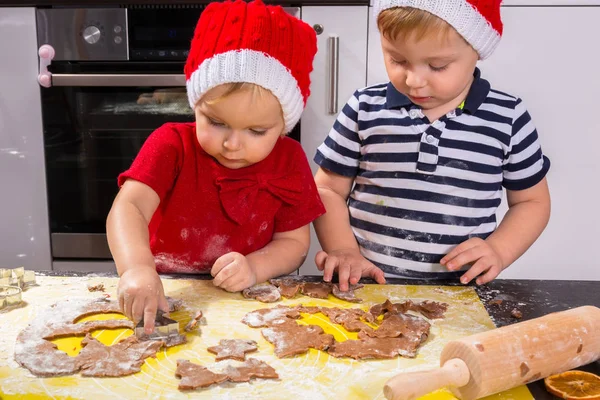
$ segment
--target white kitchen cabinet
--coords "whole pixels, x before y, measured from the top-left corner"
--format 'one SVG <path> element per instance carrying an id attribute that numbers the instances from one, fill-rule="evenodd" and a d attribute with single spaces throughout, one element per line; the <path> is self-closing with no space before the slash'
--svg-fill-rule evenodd
<path id="1" fill-rule="evenodd" d="M 4 55 L 0 63 L 0 183 L 3 191 L 0 210 L 0 219 L 2 223 L 0 239 L 0 268 L 15 268 L 21 266 L 31 270 L 51 270 L 49 227 L 47 208 L 41 110 L 39 86 L 36 79 L 38 72 L 35 8 L 0 8 L 0 53 Z"/>
<path id="2" fill-rule="evenodd" d="M 339 55 L 338 60 L 337 111 L 341 110 L 345 103 L 356 90 L 366 85 L 366 79 L 368 14 L 369 6 L 315 6 L 313 7 L 302 7 L 302 19 L 312 26 L 319 25 L 323 27 L 322 33 L 318 35 L 318 52 L 314 61 L 314 69 L 311 75 L 311 93 L 301 121 L 301 141 L 314 173 L 318 168 L 312 160 L 318 147 L 326 137 L 337 116 L 336 112 L 330 112 L 329 105 L 331 98 L 332 85 L 330 80 L 331 58 L 330 38 L 338 38 Z M 311 226 L 311 247 L 304 264 L 300 269 L 300 274 L 314 274 L 319 273 L 314 264 L 314 256 L 320 248 L 314 231 Z"/>
<path id="3" fill-rule="evenodd" d="M 600 56 L 595 43 L 600 36 L 600 7 L 557 7 L 553 6 L 517 7 L 504 6 L 501 11 L 505 27 L 502 41 L 494 54 L 480 65 L 483 77 L 489 80 L 494 88 L 521 97 L 528 108 L 537 127 L 543 150 L 552 163 L 548 177 L 552 199 L 552 214 L 549 226 L 526 254 L 502 274 L 502 278 L 600 280 L 600 260 L 597 255 L 597 241 L 600 236 L 600 214 L 597 200 L 600 195 L 600 165 L 597 161 L 597 153 L 600 146 L 600 120 L 598 116 L 600 85 L 598 70 Z M 369 56 L 367 80 L 369 85 L 387 80 L 376 27 L 372 23 L 369 32 Z M 506 209 L 505 201 L 498 217 L 503 216 Z"/>

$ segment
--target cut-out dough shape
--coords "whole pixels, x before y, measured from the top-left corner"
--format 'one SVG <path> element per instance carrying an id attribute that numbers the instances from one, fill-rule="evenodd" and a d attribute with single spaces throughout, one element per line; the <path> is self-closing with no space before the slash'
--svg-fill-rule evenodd
<path id="1" fill-rule="evenodd" d="M 249 352 L 253 352 L 257 350 L 257 344 L 254 340 L 236 339 L 221 339 L 218 346 L 214 346 L 207 348 L 208 351 L 216 355 L 215 361 L 219 361 L 225 359 L 234 359 L 240 361 L 245 361 L 245 354 Z"/>

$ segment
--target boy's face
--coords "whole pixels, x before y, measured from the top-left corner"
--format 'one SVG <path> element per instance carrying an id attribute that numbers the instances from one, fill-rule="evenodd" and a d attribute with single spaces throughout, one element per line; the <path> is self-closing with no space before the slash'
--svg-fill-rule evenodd
<path id="1" fill-rule="evenodd" d="M 454 29 L 450 29 L 447 35 L 431 34 L 416 42 L 415 35 L 409 34 L 392 40 L 381 35 L 382 46 L 387 74 L 395 88 L 401 93 L 407 96 L 412 102 L 433 113 L 437 110 L 443 114 L 458 106 L 465 99 L 473 79 L 473 75 L 478 59 L 478 55 L 475 51 Z"/>
<path id="2" fill-rule="evenodd" d="M 227 90 L 225 86 L 221 85 L 210 90 L 195 108 L 197 139 L 204 150 L 222 165 L 231 169 L 237 169 L 246 167 L 261 161 L 269 155 L 284 129 L 284 123 L 280 105 L 276 97 L 270 92 L 265 90 L 262 94 L 253 94 L 253 90 L 245 89 L 234 92 L 223 98 L 219 97 Z M 217 98 L 221 98 L 213 104 L 206 103 Z"/>

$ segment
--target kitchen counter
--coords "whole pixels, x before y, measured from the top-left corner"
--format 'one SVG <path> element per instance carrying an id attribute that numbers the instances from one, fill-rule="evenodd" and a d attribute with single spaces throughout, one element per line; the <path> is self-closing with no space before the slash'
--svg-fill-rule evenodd
<path id="1" fill-rule="evenodd" d="M 495 325 L 501 327 L 521 321 L 536 318 L 551 313 L 586 305 L 600 306 L 600 282 L 591 281 L 504 280 L 499 279 L 483 286 L 475 286 L 475 290 L 480 298 Z M 399 285 L 438 285 L 461 286 L 454 281 L 437 281 L 394 279 L 388 279 L 388 284 Z M 536 400 L 555 399 L 544 388 L 543 379 L 528 385 L 529 389 Z M 56 276 L 97 276 L 116 277 L 114 273 L 91 274 L 71 272 L 42 272 L 41 275 Z M 600 360 L 578 369 L 600 374 Z M 196 279 L 210 279 L 209 275 L 177 275 L 169 278 Z M 522 318 L 518 319 L 511 314 L 515 308 L 522 314 Z M 321 277 L 307 277 L 307 279 L 318 281 Z M 369 283 L 375 283 L 365 278 L 360 282 Z"/>

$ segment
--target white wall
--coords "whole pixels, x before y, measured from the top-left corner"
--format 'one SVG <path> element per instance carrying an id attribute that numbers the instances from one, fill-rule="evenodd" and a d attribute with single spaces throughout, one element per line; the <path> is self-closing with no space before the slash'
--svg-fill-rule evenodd
<path id="1" fill-rule="evenodd" d="M 553 205 L 550 224 L 540 238 L 525 255 L 502 274 L 501 278 L 600 280 L 600 258 L 598 254 L 600 235 L 600 211 L 597 206 L 600 195 L 600 165 L 598 161 L 600 148 L 600 124 L 599 111 L 600 77 L 598 70 L 600 59 L 597 42 L 600 37 L 600 7 L 506 7 L 502 9 L 504 32 L 502 42 L 492 57 L 481 64 L 483 77 L 490 80 L 494 88 L 522 97 L 537 126 L 543 150 L 553 163 L 548 176 Z M 369 85 L 386 80 L 376 27 L 372 23 L 370 27 L 367 80 Z M 508 0 L 504 4 L 541 4 L 543 1 Z M 506 209 L 505 201 L 498 215 L 503 216 Z M 567 4 L 591 2 L 571 2 Z"/>

